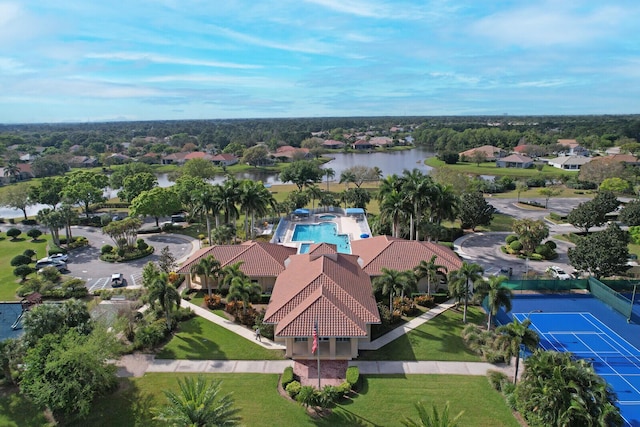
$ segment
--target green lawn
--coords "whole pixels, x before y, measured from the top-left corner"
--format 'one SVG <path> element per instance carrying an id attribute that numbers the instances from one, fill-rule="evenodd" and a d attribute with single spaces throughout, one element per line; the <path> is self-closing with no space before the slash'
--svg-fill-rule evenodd
<path id="1" fill-rule="evenodd" d="M 517 219 L 509 215 L 501 214 L 494 214 L 492 222 L 489 226 L 481 226 L 477 227 L 476 231 L 501 232 L 511 232 L 513 229 L 513 223 Z"/>
<path id="2" fill-rule="evenodd" d="M 358 360 L 387 360 L 420 361 L 434 360 L 443 361 L 481 361 L 480 357 L 467 349 L 461 337 L 461 332 L 463 328 L 462 317 L 462 310 L 450 309 L 426 323 L 375 351 L 362 351 Z M 468 321 L 478 324 L 485 322 L 485 315 L 479 307 L 470 307 L 468 313 Z"/>
<path id="3" fill-rule="evenodd" d="M 162 359 L 222 360 L 279 360 L 284 358 L 284 352 L 277 350 L 268 350 L 225 329 L 200 317 L 196 317 L 185 322 L 180 323 L 179 330 L 164 348 L 157 354 L 157 358 Z"/>
<path id="4" fill-rule="evenodd" d="M 3 233 L 0 242 L 0 301 L 13 301 L 18 299 L 15 294 L 16 291 L 19 286 L 19 282 L 13 274 L 14 267 L 10 265 L 11 259 L 17 255 L 21 254 L 27 249 L 33 249 L 38 254 L 33 258 L 41 258 L 46 256 L 46 249 L 49 236 L 43 236 L 36 242 L 32 242 L 30 238 L 25 235 L 26 231 L 20 235 L 16 241 L 13 241 Z M 32 268 L 35 265 L 31 264 Z"/>
<path id="5" fill-rule="evenodd" d="M 501 395 L 492 389 L 485 377 L 445 375 L 369 376 L 363 377 L 363 386 L 359 395 L 335 408 L 332 414 L 323 419 L 312 419 L 301 406 L 280 396 L 277 391 L 278 375 L 234 374 L 208 374 L 209 378 L 221 379 L 223 393 L 232 393 L 245 426 L 399 426 L 403 416 L 417 417 L 413 406 L 416 401 L 433 402 L 441 409 L 448 400 L 453 414 L 464 411 L 461 426 L 519 426 Z M 141 378 L 122 380 L 123 388 L 114 395 L 99 400 L 92 411 L 91 418 L 75 425 L 90 426 L 140 426 L 155 425 L 149 419 L 148 410 L 166 401 L 161 390 L 177 389 L 177 378 L 182 377 L 174 374 L 148 374 Z"/>
<path id="6" fill-rule="evenodd" d="M 502 168 L 496 167 L 496 162 L 486 162 L 480 163 L 478 167 L 475 163 L 461 162 L 451 165 L 447 165 L 444 161 L 440 160 L 436 157 L 430 157 L 425 160 L 425 164 L 434 168 L 446 166 L 452 170 L 467 174 L 480 175 L 505 176 L 516 178 L 525 178 L 541 176 L 546 177 L 557 177 L 572 174 L 549 165 L 544 165 L 542 171 L 539 171 L 535 168 L 524 169 L 518 168 Z"/>
<path id="7" fill-rule="evenodd" d="M 4 395 L 0 389 L 0 426 L 9 427 L 39 427 L 52 425 L 46 421 L 43 411 L 36 410 L 31 402 L 25 398 L 16 390 L 7 391 Z"/>

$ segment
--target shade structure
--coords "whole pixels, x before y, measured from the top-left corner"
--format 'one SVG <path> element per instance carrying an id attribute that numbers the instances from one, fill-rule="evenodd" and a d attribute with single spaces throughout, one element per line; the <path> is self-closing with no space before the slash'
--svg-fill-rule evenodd
<path id="1" fill-rule="evenodd" d="M 364 209 L 360 208 L 347 208 L 346 207 L 345 212 L 347 215 L 354 215 L 359 214 L 363 215 L 364 213 Z"/>
<path id="2" fill-rule="evenodd" d="M 299 209 L 295 209 L 293 213 L 296 215 L 309 215 L 309 211 L 308 209 L 298 208 Z"/>

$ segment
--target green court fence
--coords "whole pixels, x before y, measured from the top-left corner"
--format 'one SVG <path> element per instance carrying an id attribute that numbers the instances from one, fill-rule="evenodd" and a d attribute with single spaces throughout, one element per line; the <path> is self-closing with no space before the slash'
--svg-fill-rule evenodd
<path id="1" fill-rule="evenodd" d="M 586 290 L 588 287 L 588 282 L 586 279 L 564 280 L 510 280 L 503 282 L 503 286 L 507 287 L 514 292 L 523 291 L 555 292 L 567 292 L 573 290 Z"/>
<path id="2" fill-rule="evenodd" d="M 600 281 L 594 278 L 589 278 L 588 281 L 590 293 L 596 298 L 620 313 L 628 319 L 630 320 L 632 316 L 632 301 Z"/>

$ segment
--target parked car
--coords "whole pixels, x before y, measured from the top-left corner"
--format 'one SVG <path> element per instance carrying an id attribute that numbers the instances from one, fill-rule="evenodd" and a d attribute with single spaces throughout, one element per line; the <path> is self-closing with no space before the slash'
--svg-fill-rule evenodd
<path id="1" fill-rule="evenodd" d="M 124 275 L 121 273 L 115 273 L 111 275 L 111 285 L 114 289 L 115 288 L 126 286 L 126 280 L 124 279 Z"/>
<path id="2" fill-rule="evenodd" d="M 48 259 L 53 260 L 59 260 L 63 262 L 67 263 L 69 258 L 67 254 L 60 253 L 56 253 L 48 256 Z"/>
<path id="3" fill-rule="evenodd" d="M 570 274 L 565 272 L 564 270 L 557 266 L 551 266 L 546 270 L 553 278 L 561 280 L 566 280 L 573 279 L 573 276 Z"/>
<path id="4" fill-rule="evenodd" d="M 60 271 L 67 271 L 67 264 L 64 262 L 60 260 L 46 259 L 42 259 L 38 261 L 37 261 L 35 265 L 36 270 L 39 271 L 47 267 L 54 267 L 58 269 Z"/>

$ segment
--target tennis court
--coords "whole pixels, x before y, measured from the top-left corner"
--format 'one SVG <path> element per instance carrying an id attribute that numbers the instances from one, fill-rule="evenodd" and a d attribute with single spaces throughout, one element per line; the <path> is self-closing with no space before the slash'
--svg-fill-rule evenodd
<path id="1" fill-rule="evenodd" d="M 513 309 L 510 315 L 522 321 L 528 317 L 531 321 L 531 326 L 540 336 L 540 346 L 545 349 L 574 353 L 575 357 L 590 360 L 596 372 L 609 383 L 617 395 L 617 402 L 627 426 L 640 427 L 640 351 L 637 346 L 640 339 L 640 325 L 627 323 L 624 316 L 589 295 L 539 295 L 535 296 L 519 296 L 513 299 Z"/>

